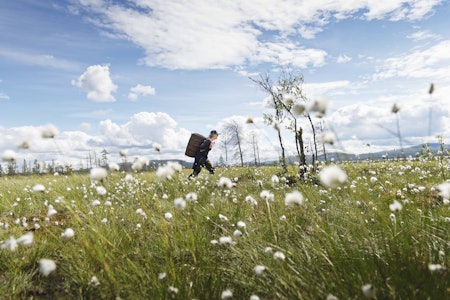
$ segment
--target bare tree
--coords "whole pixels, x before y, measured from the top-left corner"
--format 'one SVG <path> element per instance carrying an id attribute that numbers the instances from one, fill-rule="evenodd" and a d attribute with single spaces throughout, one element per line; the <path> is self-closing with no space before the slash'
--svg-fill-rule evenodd
<path id="1" fill-rule="evenodd" d="M 260 75 L 260 79 L 256 79 L 250 78 L 250 79 L 266 92 L 270 95 L 270 104 L 274 110 L 273 114 L 269 113 L 265 113 L 263 117 L 265 122 L 269 125 L 273 126 L 282 123 L 286 116 L 284 108 L 280 99 L 280 96 L 274 88 L 274 86 L 269 75 L 265 74 L 266 75 Z M 281 128 L 277 127 L 278 138 L 281 150 L 281 155 L 280 160 L 282 168 L 285 173 L 287 172 L 287 165 L 286 161 L 285 150 L 281 133 Z"/>
<path id="2" fill-rule="evenodd" d="M 229 135 L 227 131 L 225 131 L 221 134 L 220 141 L 221 142 L 220 144 L 223 149 L 224 149 L 225 155 L 225 162 L 228 163 L 228 155 L 230 144 L 230 139 Z"/>
<path id="3" fill-rule="evenodd" d="M 242 146 L 243 138 L 242 127 L 237 121 L 233 120 L 227 122 L 224 126 L 224 131 L 229 139 L 229 145 L 233 147 L 235 147 L 236 150 L 235 155 L 239 157 L 241 164 L 241 166 L 244 166 L 243 155 Z"/>
<path id="4" fill-rule="evenodd" d="M 251 135 L 252 140 L 251 140 L 253 152 L 255 165 L 259 165 L 260 163 L 259 150 L 258 145 L 257 138 L 254 132 L 252 130 Z"/>
<path id="5" fill-rule="evenodd" d="M 276 87 L 272 82 L 268 74 L 262 76 L 258 79 L 249 78 L 262 88 L 266 92 L 270 95 L 271 103 L 274 110 L 274 114 L 265 114 L 264 119 L 271 126 L 275 121 L 281 123 L 284 121 L 288 121 L 287 129 L 293 132 L 297 152 L 300 162 L 302 173 L 305 169 L 306 163 L 306 158 L 304 150 L 303 133 L 303 128 L 298 126 L 298 116 L 304 116 L 309 122 L 312 130 L 314 143 L 315 152 L 314 157 L 317 157 L 317 152 L 316 131 L 310 114 L 304 108 L 306 106 L 298 102 L 306 102 L 307 98 L 303 94 L 302 85 L 304 80 L 302 75 L 283 70 L 282 74 L 279 78 Z M 287 172 L 285 155 L 285 151 L 280 131 L 279 130 L 278 135 L 282 153 L 281 161 L 284 171 Z"/>

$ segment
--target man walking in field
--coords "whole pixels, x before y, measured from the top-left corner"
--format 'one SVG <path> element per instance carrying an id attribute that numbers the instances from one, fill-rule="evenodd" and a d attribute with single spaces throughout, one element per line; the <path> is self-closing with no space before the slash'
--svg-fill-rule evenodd
<path id="1" fill-rule="evenodd" d="M 200 149 L 196 152 L 195 158 L 192 169 L 193 169 L 193 173 L 188 176 L 189 180 L 197 176 L 201 171 L 202 167 L 204 167 L 211 173 L 209 174 L 214 174 L 214 169 L 211 163 L 208 158 L 208 154 L 214 145 L 217 138 L 219 134 L 216 130 L 212 130 L 209 135 L 209 137 L 204 140 L 200 146 Z"/>

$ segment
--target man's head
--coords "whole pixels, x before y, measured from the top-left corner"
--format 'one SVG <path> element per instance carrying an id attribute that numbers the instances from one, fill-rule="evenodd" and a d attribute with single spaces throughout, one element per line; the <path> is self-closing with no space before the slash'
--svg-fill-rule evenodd
<path id="1" fill-rule="evenodd" d="M 212 130 L 210 133 L 209 137 L 212 139 L 217 139 L 217 138 L 219 134 L 216 130 Z"/>

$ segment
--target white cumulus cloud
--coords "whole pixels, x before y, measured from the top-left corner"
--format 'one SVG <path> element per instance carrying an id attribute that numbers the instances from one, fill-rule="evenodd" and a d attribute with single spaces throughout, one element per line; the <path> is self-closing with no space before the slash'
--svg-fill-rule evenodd
<path id="1" fill-rule="evenodd" d="M 111 94 L 117 90 L 117 86 L 113 82 L 110 76 L 110 71 L 108 65 L 93 65 L 88 67 L 84 73 L 76 80 L 72 80 L 72 85 L 82 88 L 83 90 L 87 92 L 87 98 L 94 101 L 99 102 L 111 102 L 115 101 L 115 97 Z"/>
<path id="2" fill-rule="evenodd" d="M 131 88 L 129 93 L 128 98 L 133 101 L 138 99 L 139 96 L 154 95 L 156 94 L 155 88 L 149 85 L 145 86 L 146 85 L 137 84 L 136 86 Z"/>

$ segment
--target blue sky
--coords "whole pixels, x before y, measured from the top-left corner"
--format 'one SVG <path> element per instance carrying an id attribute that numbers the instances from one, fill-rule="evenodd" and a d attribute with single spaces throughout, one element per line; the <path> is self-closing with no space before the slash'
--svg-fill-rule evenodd
<path id="1" fill-rule="evenodd" d="M 437 0 L 347 1 L 318 0 L 314 1 L 275 0 L 257 1 L 160 1 L 140 0 L 118 1 L 86 0 L 44 1 L 19 0 L 0 2 L 0 151 L 12 150 L 17 152 L 17 159 L 56 160 L 76 165 L 90 152 L 100 152 L 104 147 L 110 152 L 111 160 L 118 160 L 118 151 L 128 150 L 131 155 L 152 158 L 184 158 L 184 147 L 191 132 L 207 133 L 212 129 L 220 130 L 224 123 L 232 119 L 240 122 L 247 133 L 257 133 L 263 158 L 277 157 L 277 142 L 273 129 L 263 123 L 262 115 L 269 110 L 265 104 L 266 95 L 247 77 L 268 73 L 276 81 L 281 65 L 304 74 L 303 92 L 311 102 L 320 97 L 326 97 L 332 104 L 324 120 L 327 130 L 333 130 L 340 142 L 338 149 L 356 153 L 367 152 L 367 143 L 373 151 L 399 147 L 399 140 L 392 132 L 396 129 L 391 107 L 396 104 L 400 106 L 399 118 L 405 146 L 435 141 L 438 133 L 448 142 L 450 135 L 448 97 L 450 90 L 450 2 Z M 51 142 L 41 139 L 40 132 L 48 125 L 54 126 L 59 132 Z M 26 139 L 31 144 L 28 150 L 18 150 L 16 146 Z M 295 148 L 286 134 L 288 153 L 294 153 Z M 224 153 L 219 146 L 211 155 L 214 160 Z M 157 153 L 151 148 L 154 143 L 161 144 L 161 152 Z M 250 116 L 255 123 L 250 129 L 244 122 Z M 431 83 L 435 84 L 435 92 L 430 96 L 427 91 Z M 431 131 L 428 124 L 430 110 L 433 118 Z M 310 132 L 304 132 L 307 143 L 311 138 Z M 250 150 L 246 158 L 252 160 Z"/>

